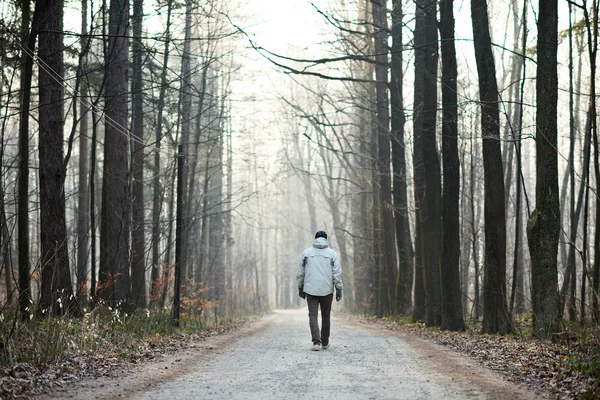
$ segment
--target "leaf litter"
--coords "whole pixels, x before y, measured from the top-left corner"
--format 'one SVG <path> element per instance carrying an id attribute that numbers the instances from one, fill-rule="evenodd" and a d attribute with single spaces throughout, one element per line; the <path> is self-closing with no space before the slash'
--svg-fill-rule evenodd
<path id="1" fill-rule="evenodd" d="M 460 333 L 426 327 L 424 323 L 408 323 L 362 316 L 347 316 L 345 318 L 426 339 L 478 360 L 482 365 L 503 375 L 509 380 L 526 384 L 532 388 L 548 390 L 556 399 L 600 399 L 600 329 L 596 328 L 594 332 L 584 340 L 580 339 L 574 343 L 570 334 L 563 339 L 559 335 L 555 341 L 543 340 L 526 335 L 497 335 L 481 334 L 478 328 L 470 327 Z"/>
<path id="2" fill-rule="evenodd" d="M 157 335 L 141 338 L 135 343 L 130 344 L 127 349 L 117 347 L 107 341 L 95 351 L 77 351 L 56 362 L 33 365 L 22 362 L 0 367 L 0 399 L 28 399 L 36 395 L 47 394 L 55 390 L 68 387 L 69 383 L 86 379 L 90 380 L 101 377 L 116 378 L 131 370 L 135 364 L 147 363 L 170 354 L 187 349 L 194 348 L 201 342 L 239 327 L 246 322 L 237 321 L 232 323 L 224 324 L 214 329 L 200 330 L 194 333 L 179 333 L 171 336 Z"/>

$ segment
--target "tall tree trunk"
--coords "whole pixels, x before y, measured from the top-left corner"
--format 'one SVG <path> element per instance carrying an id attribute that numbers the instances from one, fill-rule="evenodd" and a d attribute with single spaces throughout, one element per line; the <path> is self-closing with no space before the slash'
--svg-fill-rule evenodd
<path id="1" fill-rule="evenodd" d="M 419 193 L 416 199 L 416 206 L 421 209 L 420 222 L 421 226 L 416 230 L 421 233 L 422 258 L 421 263 L 424 273 L 424 282 L 426 286 L 426 322 L 428 326 L 436 326 L 442 323 L 440 268 L 441 244 L 441 174 L 436 142 L 437 92 L 438 46 L 436 11 L 436 2 L 431 0 L 417 0 L 415 32 L 415 109 L 414 113 L 415 149 L 414 163 L 418 165 L 415 169 L 415 194 Z"/>
<path id="2" fill-rule="evenodd" d="M 370 130 L 372 135 L 370 144 L 371 162 L 371 180 L 372 184 L 371 209 L 371 220 L 372 234 L 371 253 L 373 258 L 370 263 L 372 266 L 369 270 L 369 275 L 368 280 L 371 291 L 369 298 L 368 303 L 378 317 L 384 316 L 386 306 L 385 301 L 387 297 L 385 293 L 386 288 L 382 286 L 384 282 L 380 278 L 384 264 L 383 263 L 382 226 L 380 209 L 381 205 L 380 198 L 381 192 L 379 188 L 378 157 L 378 129 L 376 116 L 372 115 Z M 376 101 L 376 96 L 374 91 L 371 97 L 373 105 Z"/>
<path id="3" fill-rule="evenodd" d="M 21 110 L 19 130 L 19 167 L 18 190 L 18 210 L 17 214 L 18 236 L 18 252 L 19 278 L 18 282 L 19 296 L 19 309 L 23 319 L 27 318 L 31 297 L 29 247 L 29 120 L 32 76 L 33 76 L 33 59 L 41 9 L 44 5 L 42 1 L 36 3 L 31 29 L 27 35 L 29 27 L 30 0 L 21 0 L 22 26 L 23 42 L 27 42 L 27 53 L 23 53 L 23 69 L 21 75 L 21 96 L 20 100 Z"/>
<path id="4" fill-rule="evenodd" d="M 596 180 L 596 188 L 600 187 L 600 165 L 599 161 L 600 155 L 600 150 L 598 142 L 597 124 L 596 75 L 596 62 L 598 43 L 598 28 L 599 2 L 596 0 L 592 0 L 592 15 L 591 20 L 586 10 L 585 15 L 588 38 L 588 50 L 590 61 L 590 69 L 591 73 L 590 80 L 591 84 L 590 91 L 590 99 L 591 121 L 595 151 L 594 154 L 594 168 Z M 594 320 L 600 322 L 599 292 L 600 290 L 600 234 L 598 233 L 600 225 L 600 197 L 596 195 L 596 223 L 595 221 L 596 231 L 594 245 L 595 259 L 594 259 L 592 283 L 592 308 Z"/>
<path id="5" fill-rule="evenodd" d="M 226 144 L 227 164 L 226 168 L 227 178 L 227 188 L 225 206 L 225 219 L 224 228 L 226 249 L 225 250 L 225 265 L 227 272 L 226 286 L 227 296 L 226 301 L 230 315 L 234 313 L 233 306 L 234 295 L 233 288 L 233 227 L 232 220 L 233 204 L 232 200 L 233 192 L 233 148 L 231 120 L 231 110 L 227 117 L 228 124 L 226 132 Z M 280 266 L 278 254 L 276 251 L 276 258 L 275 262 L 277 266 Z M 276 231 L 275 237 L 278 237 L 278 232 Z M 278 290 L 281 285 L 277 285 Z"/>
<path id="6" fill-rule="evenodd" d="M 471 242 L 468 233 L 468 222 L 467 218 L 470 209 L 467 185 L 471 184 L 467 180 L 468 165 L 466 160 L 467 154 L 466 148 L 462 148 L 460 153 L 461 165 L 461 182 L 463 182 L 463 189 L 461 192 L 461 229 L 461 255 L 460 259 L 461 283 L 462 312 L 464 317 L 469 314 L 469 288 L 470 284 L 469 280 L 470 270 L 470 266 L 473 255 Z"/>
<path id="7" fill-rule="evenodd" d="M 133 197 L 132 206 L 132 261 L 131 268 L 132 298 L 138 308 L 147 308 L 145 270 L 145 256 L 144 211 L 145 207 L 144 200 L 144 131 L 143 88 L 143 47 L 142 40 L 143 18 L 143 0 L 133 0 L 133 34 L 132 51 L 133 55 L 132 72 L 132 144 L 133 178 L 132 193 Z"/>
<path id="8" fill-rule="evenodd" d="M 176 199 L 175 195 L 176 189 L 176 185 L 175 187 L 177 168 L 172 168 L 170 180 L 171 184 L 169 192 L 169 203 L 167 223 L 167 238 L 166 243 L 167 243 L 165 255 L 163 263 L 162 285 L 159 303 L 160 308 L 163 308 L 166 303 L 169 287 L 170 273 L 172 268 L 171 261 L 171 257 L 173 246 L 172 247 L 173 239 L 174 212 L 176 208 Z M 157 295 L 158 293 L 158 287 L 157 289 Z"/>
<path id="9" fill-rule="evenodd" d="M 403 101 L 403 62 L 402 23 L 403 15 L 402 4 L 401 0 L 395 0 L 392 14 L 391 80 L 390 85 L 392 154 L 393 173 L 393 196 L 395 229 L 399 260 L 399 270 L 396 285 L 396 309 L 399 314 L 406 314 L 412 306 L 412 292 L 414 269 L 413 259 L 414 255 L 410 228 L 407 190 L 405 148 L 405 113 Z"/>
<path id="10" fill-rule="evenodd" d="M 175 326 L 179 326 L 180 322 L 181 294 L 181 287 L 182 271 L 181 266 L 182 234 L 184 232 L 183 207 L 184 198 L 183 189 L 185 181 L 183 175 L 185 159 L 183 149 L 183 145 L 179 144 L 178 148 L 177 163 L 177 175 L 176 220 L 175 249 L 174 291 L 173 302 L 173 322 Z"/>
<path id="11" fill-rule="evenodd" d="M 187 0 L 185 4 L 185 21 L 183 51 L 181 59 L 180 93 L 181 115 L 181 136 L 180 141 L 185 159 L 185 161 L 182 165 L 183 169 L 181 172 L 184 185 L 182 189 L 183 203 L 182 217 L 185 222 L 190 221 L 190 215 L 192 211 L 192 198 L 191 191 L 186 187 L 188 175 L 188 167 L 191 156 L 189 150 L 189 143 L 191 127 L 191 110 L 192 104 L 191 87 L 190 83 L 191 79 L 190 73 L 191 69 L 191 42 L 192 0 Z M 182 278 L 187 291 L 189 291 L 186 281 L 193 279 L 193 262 L 190 261 L 189 252 L 191 242 L 189 232 L 193 224 L 187 223 L 186 228 L 182 233 L 181 255 L 179 264 L 181 268 Z"/>
<path id="12" fill-rule="evenodd" d="M 510 309 L 509 314 L 512 316 L 515 309 L 515 303 L 517 298 L 517 294 L 520 293 L 520 301 L 517 301 L 516 313 L 521 313 L 524 311 L 523 292 L 523 271 L 522 248 L 521 244 L 522 224 L 521 196 L 522 189 L 520 173 L 521 169 L 521 153 L 520 134 L 519 132 L 517 155 L 517 170 L 519 175 L 516 180 L 515 221 L 515 243 L 513 261 L 513 277 L 510 301 Z"/>
<path id="13" fill-rule="evenodd" d="M 479 93 L 481 103 L 485 197 L 485 209 L 484 213 L 485 225 L 485 264 L 483 313 L 482 332 L 487 333 L 496 333 L 505 334 L 511 331 L 511 323 L 508 311 L 506 292 L 506 231 L 504 195 L 504 184 L 499 126 L 498 90 L 497 86 L 495 65 L 491 45 L 487 4 L 487 0 L 471 0 L 471 6 L 475 54 L 479 79 Z"/>
<path id="14" fill-rule="evenodd" d="M 89 94 L 87 74 L 87 55 L 88 43 L 87 32 L 88 0 L 82 0 L 81 4 L 82 8 L 82 14 L 81 27 L 82 31 L 81 48 L 82 55 L 81 66 L 81 71 L 83 78 L 81 86 L 81 96 L 84 100 L 80 102 L 80 111 L 81 117 L 79 123 L 79 175 L 78 206 L 77 235 L 78 239 L 77 254 L 77 298 L 79 303 L 83 304 L 89 294 L 87 284 L 87 280 L 89 257 L 89 236 L 90 222 L 89 215 L 90 211 L 89 194 L 89 131 L 89 109 L 87 105 L 89 101 Z"/>
<path id="15" fill-rule="evenodd" d="M 12 240 L 6 216 L 6 209 L 5 194 L 3 182 L 0 181 L 0 256 L 1 260 L 0 267 L 0 275 L 2 274 L 2 270 L 4 270 L 4 274 L 6 295 L 6 305 L 11 306 L 13 302 L 13 295 L 12 280 L 13 278 L 11 256 L 11 240 Z M 4 147 L 0 151 L 0 165 L 4 159 Z M 3 169 L 0 167 L 0 171 Z"/>
<path id="16" fill-rule="evenodd" d="M 567 294 L 570 293 L 574 295 L 576 283 L 576 247 L 577 233 L 584 192 L 584 183 L 587 179 L 589 168 L 589 144 L 587 130 L 584 142 L 584 156 L 582 176 L 582 183 L 579 190 L 577 199 L 575 196 L 575 129 L 574 105 L 573 68 L 573 44 L 572 5 L 569 4 L 569 95 L 570 129 L 568 168 L 568 173 L 570 184 L 570 199 L 569 216 L 570 220 L 569 245 L 565 275 L 561 291 L 559 310 L 562 314 L 567 303 Z M 569 320 L 575 321 L 576 317 L 575 303 L 574 298 L 569 297 L 568 306 Z"/>
<path id="17" fill-rule="evenodd" d="M 425 265 L 427 264 L 425 247 L 424 221 L 428 218 L 426 204 L 426 193 L 425 188 L 426 184 L 425 169 L 423 158 L 423 135 L 425 112 L 425 99 L 424 92 L 426 76 L 424 68 L 427 57 L 425 29 L 425 18 L 422 1 L 417 6 L 417 11 L 414 34 L 415 56 L 414 100 L 413 125 L 413 171 L 415 206 L 415 275 L 414 302 L 412 320 L 417 321 L 424 320 L 426 315 L 427 292 L 425 286 Z"/>
<path id="18" fill-rule="evenodd" d="M 515 245 L 513 257 L 513 278 L 510 302 L 510 315 L 513 316 L 513 311 L 521 315 L 525 310 L 524 275 L 523 247 L 521 238 L 523 229 L 522 202 L 523 187 L 522 168 L 522 131 L 523 109 L 523 102 L 526 79 L 526 65 L 523 57 L 515 58 L 514 63 L 518 73 L 514 76 L 521 80 L 520 89 L 513 113 L 513 137 L 517 161 L 517 167 L 515 211 Z M 527 24 L 528 2 L 524 0 L 522 14 L 520 22 L 523 28 L 523 32 L 521 44 L 521 53 L 525 54 L 527 47 Z M 514 3 L 515 13 L 516 15 L 516 3 Z"/>
<path id="19" fill-rule="evenodd" d="M 442 329 L 448 329 L 454 331 L 465 329 L 461 305 L 461 293 L 459 264 L 460 260 L 460 232 L 459 215 L 460 167 L 458 153 L 458 132 L 457 73 L 456 54 L 454 40 L 454 23 L 453 0 L 441 0 L 440 5 L 440 24 L 442 60 L 442 96 L 443 110 L 442 133 L 443 177 L 443 191 L 442 220 L 443 236 L 441 264 L 442 320 Z"/>
<path id="20" fill-rule="evenodd" d="M 588 239 L 589 199 L 589 192 L 590 188 L 589 181 L 589 174 L 591 154 L 591 140 L 592 136 L 591 127 L 592 125 L 591 118 L 594 112 L 588 107 L 585 129 L 584 150 L 583 170 L 582 179 L 580 190 L 580 196 L 584 192 L 583 203 L 583 232 L 582 257 L 582 276 L 580 298 L 580 323 L 585 324 L 586 308 L 586 285 L 588 265 L 588 256 L 589 252 L 588 245 Z"/>
<path id="21" fill-rule="evenodd" d="M 96 172 L 97 142 L 98 120 L 96 112 L 92 112 L 92 133 L 90 159 L 90 172 L 89 176 L 90 188 L 90 240 L 91 244 L 90 269 L 91 280 L 90 297 L 93 306 L 96 297 L 97 281 L 96 266 L 97 260 L 96 253 L 97 249 L 96 236 L 97 231 L 96 216 Z"/>
<path id="22" fill-rule="evenodd" d="M 353 160 L 358 172 L 356 178 L 360 188 L 360 194 L 352 197 L 352 210 L 354 233 L 352 240 L 355 282 L 369 282 L 369 275 L 372 269 L 372 251 L 373 247 L 370 239 L 373 237 L 370 202 L 371 185 L 370 140 L 371 93 L 374 89 L 374 83 L 362 84 L 356 82 L 352 85 L 358 95 L 354 114 L 357 119 L 357 142 L 358 148 Z M 371 289 L 368 284 L 356 284 L 353 288 L 355 292 L 355 309 L 361 312 L 373 312 L 368 308 Z M 355 63 L 353 68 L 355 75 L 368 80 L 373 76 L 374 68 L 373 64 L 369 63 L 363 66 Z M 370 0 L 363 0 L 358 4 L 359 20 L 364 21 L 370 21 Z M 367 47 L 367 51 L 372 53 L 372 37 L 370 31 L 372 27 L 370 24 L 364 24 L 364 43 Z"/>
<path id="23" fill-rule="evenodd" d="M 128 136 L 127 124 L 128 112 L 128 74 L 129 36 L 128 32 L 129 20 L 129 0 L 111 0 L 110 5 L 108 52 L 109 57 L 106 61 L 106 72 L 107 76 L 105 113 L 107 122 L 105 132 L 100 245 L 100 295 L 106 300 L 112 302 L 128 302 L 131 293 L 129 263 L 130 205 L 129 201 Z"/>
<path id="24" fill-rule="evenodd" d="M 202 197 L 201 220 L 201 228 L 199 248 L 198 265 L 195 274 L 195 281 L 198 283 L 202 281 L 206 277 L 208 245 L 209 198 L 208 194 L 210 179 L 209 171 L 212 146 L 208 145 L 206 149 L 204 171 Z M 204 282 L 207 287 L 210 282 Z"/>
<path id="25" fill-rule="evenodd" d="M 38 55 L 41 62 L 48 66 L 48 69 L 39 69 L 39 86 L 44 89 L 39 91 L 39 123 L 40 127 L 39 142 L 40 217 L 41 255 L 40 263 L 42 283 L 39 307 L 42 312 L 47 312 L 53 315 L 60 315 L 67 311 L 77 311 L 77 302 L 73 301 L 66 226 L 64 182 L 66 170 L 63 165 L 63 95 L 62 80 L 64 68 L 62 53 L 63 49 L 62 30 L 63 4 L 62 0 L 47 0 L 40 16 L 39 50 Z"/>
<path id="26" fill-rule="evenodd" d="M 10 89 L 11 85 L 7 82 L 9 89 L 3 106 L 5 110 L 3 121 L 1 125 L 0 136 L 0 171 L 0 269 L 0 277 L 4 269 L 6 300 L 6 305 L 12 307 L 13 296 L 12 281 L 13 278 L 11 262 L 11 236 L 6 215 L 6 208 L 4 184 L 3 178 L 5 173 L 3 168 L 5 157 L 4 159 L 6 144 L 4 138 L 5 136 L 9 105 L 11 101 L 12 90 Z M 0 70 L 2 70 L 7 63 L 6 49 L 0 49 Z M 0 103 L 4 98 L 4 90 L 5 80 L 0 77 Z M 13 78 L 17 72 L 13 71 Z"/>
<path id="27" fill-rule="evenodd" d="M 569 134 L 569 153 L 566 174 L 564 175 L 569 177 L 569 211 L 570 227 L 572 228 L 575 215 L 575 173 L 574 166 L 575 156 L 574 152 L 575 142 L 574 94 L 573 38 L 573 21 L 572 4 L 569 4 L 569 31 L 568 35 L 569 41 Z M 574 241 L 571 240 L 573 232 L 571 228 L 569 235 L 568 253 L 565 270 L 565 274 L 559 300 L 560 300 L 559 310 L 562 316 L 565 310 L 567 295 L 572 278 L 576 270 L 575 262 L 571 263 L 569 256 L 572 251 L 574 255 Z"/>
<path id="28" fill-rule="evenodd" d="M 536 207 L 529 220 L 527 230 L 531 259 L 533 323 L 534 335 L 542 337 L 547 337 L 558 329 L 560 316 L 557 288 L 557 257 L 560 226 L 560 213 L 558 183 L 557 147 L 557 111 L 558 89 L 557 58 L 558 32 L 558 7 L 557 0 L 541 0 L 538 21 L 538 35 L 537 52 L 538 56 L 536 88 L 537 103 L 536 126 Z"/>
<path id="29" fill-rule="evenodd" d="M 388 82 L 387 76 L 388 72 L 388 39 L 387 14 L 385 5 L 382 0 L 373 0 L 373 23 L 376 30 L 375 35 L 376 75 L 377 109 L 378 135 L 378 166 L 381 196 L 380 201 L 380 208 L 382 225 L 384 274 L 384 280 L 387 291 L 387 307 L 386 314 L 396 314 L 395 290 L 397 278 L 397 265 L 394 217 L 392 199 L 390 145 L 390 128 Z"/>
<path id="30" fill-rule="evenodd" d="M 480 217 L 480 202 L 475 200 L 476 187 L 475 160 L 475 155 L 473 147 L 473 138 L 471 138 L 470 145 L 470 200 L 471 198 L 470 205 L 472 241 L 474 270 L 474 298 L 475 320 L 479 321 L 482 313 L 482 309 L 480 277 L 481 273 L 479 254 L 479 229 L 476 227 Z"/>
<path id="31" fill-rule="evenodd" d="M 219 316 L 222 316 L 225 310 L 225 300 L 224 296 L 225 292 L 224 255 L 224 246 L 225 244 L 223 232 L 224 227 L 223 220 L 223 170 L 222 166 L 223 154 L 223 138 L 221 122 L 222 118 L 222 114 L 216 118 L 216 125 L 214 135 L 214 156 L 211 167 L 212 171 L 209 192 L 211 214 L 209 221 L 209 252 L 210 268 L 213 273 L 214 279 L 214 297 L 219 303 L 217 310 Z M 268 284 L 268 262 L 264 262 L 261 269 L 261 294 L 263 302 L 263 307 L 267 308 L 269 303 Z M 262 241 L 259 244 L 262 250 Z"/>
<path id="32" fill-rule="evenodd" d="M 161 199 L 163 195 L 160 180 L 161 171 L 160 152 L 162 136 L 163 122 L 163 117 L 167 84 L 167 73 L 171 35 L 171 23 L 173 0 L 168 0 L 167 5 L 167 16 L 165 36 L 165 47 L 163 55 L 160 90 L 157 108 L 157 122 L 155 134 L 155 143 L 153 179 L 153 197 L 152 220 L 152 270 L 151 275 L 152 287 L 151 292 L 153 297 L 158 296 L 159 288 L 160 246 L 160 229 Z M 168 281 L 163 281 L 163 293 L 161 296 L 161 306 L 166 298 L 166 288 L 168 285 Z M 169 259 L 165 259 L 164 268 L 168 268 Z M 167 273 L 163 274 L 167 279 L 168 275 L 168 271 L 163 271 Z"/>
<path id="33" fill-rule="evenodd" d="M 588 257 L 589 253 L 588 244 L 589 229 L 588 225 L 589 215 L 589 183 L 585 189 L 585 200 L 584 207 L 583 228 L 584 229 L 583 240 L 582 273 L 581 280 L 580 303 L 580 322 L 581 326 L 585 326 L 586 322 L 586 291 L 588 275 Z"/>
<path id="34" fill-rule="evenodd" d="M 191 216 L 200 206 L 197 198 L 199 191 L 197 182 L 199 181 L 197 173 L 198 166 L 201 160 L 200 153 L 200 145 L 203 144 L 202 135 L 203 131 L 202 127 L 202 123 L 205 110 L 204 103 L 206 95 L 207 73 L 210 63 L 206 63 L 202 71 L 200 92 L 197 107 L 195 126 L 194 147 L 189 146 L 187 159 L 191 166 L 187 166 L 188 183 L 185 190 L 187 198 L 186 203 L 186 215 Z M 198 257 L 192 257 L 188 274 L 189 281 L 193 279 L 197 285 L 201 284 L 200 279 L 196 279 L 196 276 L 201 276 L 200 265 Z M 200 219 L 195 218 L 194 227 L 197 231 L 195 236 L 199 236 L 201 229 L 201 224 Z M 197 251 L 200 246 L 196 239 L 194 245 Z M 192 79 L 188 68 L 186 80 Z M 202 191 L 202 196 L 206 193 Z"/>

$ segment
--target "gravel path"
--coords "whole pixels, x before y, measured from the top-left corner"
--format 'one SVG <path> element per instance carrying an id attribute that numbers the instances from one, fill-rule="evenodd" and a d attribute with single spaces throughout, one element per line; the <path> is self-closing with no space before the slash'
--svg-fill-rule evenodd
<path id="1" fill-rule="evenodd" d="M 177 374 L 154 381 L 146 379 L 146 384 L 127 390 L 124 382 L 124 393 L 105 393 L 110 397 L 141 399 L 281 399 L 442 399 L 537 399 L 546 397 L 544 393 L 532 391 L 505 380 L 499 375 L 482 367 L 475 362 L 441 347 L 422 340 L 337 318 L 332 321 L 331 345 L 329 349 L 316 352 L 310 350 L 310 335 L 306 310 L 277 311 L 263 319 L 259 326 L 233 337 L 223 339 L 217 344 L 208 344 L 193 358 L 182 363 Z M 103 397 L 102 392 L 95 389 L 93 397 Z"/>

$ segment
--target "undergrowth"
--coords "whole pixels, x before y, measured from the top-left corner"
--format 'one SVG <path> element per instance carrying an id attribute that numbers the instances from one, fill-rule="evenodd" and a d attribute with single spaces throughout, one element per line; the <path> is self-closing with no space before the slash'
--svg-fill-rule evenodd
<path id="1" fill-rule="evenodd" d="M 147 310 L 129 313 L 104 305 L 98 305 L 92 310 L 84 310 L 83 318 L 53 318 L 33 316 L 25 321 L 21 321 L 11 313 L 0 314 L 0 365 L 5 366 L 17 363 L 36 365 L 60 361 L 71 356 L 96 352 L 100 349 L 113 352 L 125 358 L 136 351 L 142 342 L 148 338 L 165 337 L 175 337 L 192 334 L 205 329 L 214 328 L 218 325 L 230 323 L 233 318 L 217 319 L 210 315 L 185 315 L 181 318 L 179 327 L 174 326 L 170 310 L 151 312 Z"/>

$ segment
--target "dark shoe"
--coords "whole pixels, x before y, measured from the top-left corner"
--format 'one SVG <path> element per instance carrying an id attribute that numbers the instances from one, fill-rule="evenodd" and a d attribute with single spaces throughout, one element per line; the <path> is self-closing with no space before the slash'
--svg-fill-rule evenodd
<path id="1" fill-rule="evenodd" d="M 329 348 L 329 344 L 325 344 L 320 347 L 324 350 Z"/>

